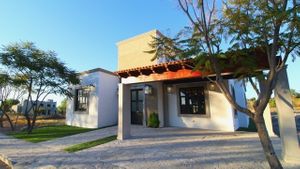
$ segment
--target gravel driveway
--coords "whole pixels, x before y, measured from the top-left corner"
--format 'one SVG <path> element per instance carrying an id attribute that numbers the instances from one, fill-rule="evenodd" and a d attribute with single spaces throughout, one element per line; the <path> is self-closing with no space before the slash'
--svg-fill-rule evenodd
<path id="1" fill-rule="evenodd" d="M 269 168 L 264 156 L 261 146 L 256 133 L 238 132 L 232 132 L 228 133 L 195 129 L 167 128 L 156 129 L 146 128 L 139 126 L 132 126 L 132 139 L 121 141 L 115 141 L 75 153 L 68 153 L 62 152 L 59 148 L 65 147 L 60 143 L 67 142 L 68 138 L 70 142 L 81 138 L 77 135 L 38 144 L 27 143 L 20 140 L 13 139 L 6 136 L 0 135 L 0 153 L 3 153 L 13 160 L 16 168 L 28 169 L 41 168 L 62 168 L 60 169 L 79 168 L 91 169 L 100 168 L 141 168 L 145 169 L 162 168 L 188 168 L 186 169 L 217 168 L 246 168 Z M 97 132 L 80 134 L 82 138 L 96 136 L 107 135 L 108 131 L 115 135 L 116 128 L 108 128 L 97 130 Z M 280 153 L 280 141 L 277 137 L 272 139 L 277 152 Z M 292 165 L 283 163 L 285 168 L 300 168 L 300 165 Z"/>

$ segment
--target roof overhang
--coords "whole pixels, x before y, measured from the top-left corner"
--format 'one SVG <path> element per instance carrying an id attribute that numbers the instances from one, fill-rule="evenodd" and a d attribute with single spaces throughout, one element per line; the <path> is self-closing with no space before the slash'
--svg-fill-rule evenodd
<path id="1" fill-rule="evenodd" d="M 127 79 L 134 79 L 135 84 L 136 83 L 144 82 L 159 81 L 186 79 L 200 78 L 211 77 L 215 77 L 216 74 L 213 72 L 208 72 L 197 70 L 193 70 L 194 66 L 193 60 L 180 60 L 176 61 L 146 66 L 122 70 L 114 72 L 120 77 Z M 252 57 L 252 58 L 256 65 L 255 72 L 260 72 L 269 68 L 267 57 L 267 55 L 260 50 L 256 50 L 250 54 L 246 57 Z M 225 77 L 236 78 L 236 70 L 242 67 L 242 64 L 237 63 L 237 64 L 228 67 L 223 69 L 221 75 Z M 229 64 L 230 60 L 227 59 Z"/>

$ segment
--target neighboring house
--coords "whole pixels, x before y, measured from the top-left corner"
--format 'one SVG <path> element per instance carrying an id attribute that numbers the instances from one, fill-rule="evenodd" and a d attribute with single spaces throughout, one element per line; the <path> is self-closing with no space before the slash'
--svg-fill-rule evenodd
<path id="1" fill-rule="evenodd" d="M 117 123 L 117 117 L 118 107 L 117 109 L 118 101 L 118 94 L 117 90 L 119 79 L 117 75 L 104 69 L 98 68 L 80 73 L 79 72 L 80 84 L 76 86 L 71 86 L 74 93 L 74 97 L 68 100 L 67 104 L 66 119 L 66 124 L 76 126 L 91 128 L 96 128 L 114 125 L 118 124 Z"/>
<path id="2" fill-rule="evenodd" d="M 50 99 L 46 101 L 38 101 L 36 104 L 35 102 L 33 103 L 34 105 L 37 104 L 40 106 L 39 109 L 40 110 L 39 115 L 51 116 L 56 114 L 56 105 L 57 103 Z M 13 108 L 16 112 L 21 113 L 25 113 L 26 107 L 26 106 L 31 107 L 32 105 L 30 101 L 26 100 L 25 100 L 20 104 L 18 105 Z M 30 113 L 34 112 L 33 111 L 32 109 Z"/>
<path id="3" fill-rule="evenodd" d="M 116 123 L 119 116 L 119 138 L 128 135 L 128 125 L 133 124 L 142 125 L 146 126 L 150 113 L 157 113 L 159 117 L 160 127 L 172 126 L 176 127 L 197 128 L 227 131 L 233 131 L 240 127 L 247 127 L 249 122 L 248 116 L 234 110 L 224 96 L 216 86 L 210 82 L 198 72 L 194 72 L 189 68 L 185 66 L 190 63 L 187 61 L 179 61 L 169 62 L 165 59 L 153 59 L 155 55 L 144 52 L 151 50 L 149 44 L 153 37 L 162 36 L 157 30 L 153 30 L 144 34 L 122 41 L 117 44 L 118 50 L 118 69 L 116 73 L 118 77 L 111 73 L 100 69 L 85 72 L 80 75 L 81 79 L 81 84 L 78 89 L 87 86 L 88 92 L 82 92 L 90 97 L 84 99 L 83 112 L 77 112 L 76 104 L 79 92 L 75 92 L 75 98 L 69 101 L 67 112 L 67 124 L 85 127 L 99 127 Z M 229 76 L 228 77 L 227 85 L 238 103 L 242 106 L 246 106 L 245 87 L 243 83 Z M 104 118 L 114 119 L 115 121 L 106 124 Z M 102 77 L 101 74 L 106 75 L 106 77 Z M 81 101 L 77 105 L 80 107 Z M 119 105 L 117 105 L 118 101 L 119 96 Z M 88 86 L 93 86 L 92 89 Z"/>

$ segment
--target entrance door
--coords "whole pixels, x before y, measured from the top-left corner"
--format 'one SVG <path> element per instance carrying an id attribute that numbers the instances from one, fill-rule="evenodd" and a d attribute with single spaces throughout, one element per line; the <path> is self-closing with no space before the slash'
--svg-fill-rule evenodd
<path id="1" fill-rule="evenodd" d="M 142 125 L 143 123 L 143 90 L 141 89 L 134 89 L 132 90 L 131 91 L 131 123 L 133 124 L 137 124 Z"/>

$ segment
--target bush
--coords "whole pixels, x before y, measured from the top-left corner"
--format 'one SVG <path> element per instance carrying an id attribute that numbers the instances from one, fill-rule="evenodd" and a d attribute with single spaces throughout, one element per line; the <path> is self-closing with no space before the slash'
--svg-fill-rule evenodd
<path id="1" fill-rule="evenodd" d="M 159 121 L 158 114 L 157 114 L 154 112 L 150 114 L 148 122 L 148 127 L 157 128 L 159 127 L 160 122 Z"/>

